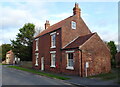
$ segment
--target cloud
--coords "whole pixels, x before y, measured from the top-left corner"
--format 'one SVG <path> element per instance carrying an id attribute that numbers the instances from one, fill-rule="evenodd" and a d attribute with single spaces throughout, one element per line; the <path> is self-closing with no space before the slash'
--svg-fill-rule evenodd
<path id="1" fill-rule="evenodd" d="M 40 2 L 37 0 L 31 1 L 17 2 L 14 0 L 12 1 L 14 2 L 10 2 L 2 4 L 0 8 L 0 25 L 2 25 L 2 27 L 3 31 L 0 31 L 0 32 L 4 32 L 4 36 L 3 38 L 1 34 L 0 37 L 1 35 L 0 39 L 4 40 L 4 42 L 8 43 L 10 39 L 14 39 L 19 30 L 19 28 L 23 27 L 24 24 L 29 22 L 35 24 L 36 26 L 36 28 L 40 28 L 42 31 L 44 28 L 44 24 L 46 20 L 49 20 L 51 25 L 56 23 L 72 15 L 72 13 L 63 12 L 58 14 L 56 14 L 53 12 L 51 12 L 49 11 L 52 6 L 53 10 L 55 5 L 56 6 L 54 2 L 50 3 L 46 2 Z M 89 14 L 88 12 L 84 13 L 82 13 L 82 17 L 86 24 L 87 24 L 91 31 L 96 32 L 99 34 L 102 39 L 107 41 L 112 40 L 116 41 L 116 43 L 118 43 L 117 36 L 118 36 L 116 30 L 112 30 L 117 28 L 113 26 L 115 26 L 117 25 L 115 21 L 117 20 L 115 19 L 114 21 L 111 17 L 110 20 L 108 20 L 109 16 L 107 19 L 103 16 L 104 17 L 100 19 L 99 20 L 97 16 L 95 17 L 94 18 L 95 14 L 101 14 L 101 9 L 94 14 Z M 99 16 L 101 17 L 103 15 Z"/>
<path id="2" fill-rule="evenodd" d="M 93 32 L 97 32 L 98 33 L 102 40 L 107 41 L 115 41 L 116 44 L 118 44 L 118 37 L 117 26 L 113 28 L 113 26 L 112 25 L 108 25 L 103 27 L 100 27 L 99 24 L 97 25 L 89 25 L 90 30 Z M 114 30 L 113 31 L 113 29 L 114 29 Z"/>
<path id="3" fill-rule="evenodd" d="M 20 32 L 19 31 L 18 29 L 12 29 L 14 30 L 10 29 L 8 30 L 3 30 L 4 36 L 3 34 L 2 41 L 5 43 L 9 42 L 10 44 L 10 40 L 14 40 L 16 37 L 16 33 Z"/>
<path id="4" fill-rule="evenodd" d="M 4 36 L 0 38 L 5 41 L 2 42 L 6 43 L 10 41 L 10 39 L 15 39 L 16 36 L 20 28 L 26 23 L 32 23 L 36 25 L 35 27 L 40 29 L 43 30 L 44 28 L 44 24 L 46 20 L 50 20 L 51 25 L 62 20 L 67 17 L 71 15 L 70 13 L 63 13 L 54 15 L 47 12 L 49 11 L 48 7 L 50 7 L 55 4 L 54 3 L 50 3 L 50 4 L 45 2 L 41 2 L 39 3 L 35 1 L 31 2 L 13 2 L 15 3 L 10 2 L 4 3 L 6 5 L 1 5 L 0 9 L 2 14 L 0 14 L 1 18 L 0 23 L 1 26 L 2 24 L 2 28 Z"/>
<path id="5" fill-rule="evenodd" d="M 3 3 L 3 5 L 0 5 L 1 14 L 0 15 L 0 25 L 2 25 L 1 29 L 0 30 L 1 34 L 0 37 L 1 35 L 0 39 L 3 41 L 0 41 L 0 43 L 10 43 L 10 39 L 15 39 L 16 35 L 21 27 L 24 27 L 22 26 L 26 23 L 32 23 L 36 25 L 36 27 L 41 27 L 39 26 L 43 25 L 43 19 L 42 22 L 40 18 L 39 20 L 39 16 L 41 18 L 46 15 L 42 15 L 47 13 L 47 12 L 46 8 L 43 7 L 45 3 L 43 2 L 39 3 L 35 2 L 26 2 L 22 3 L 18 2 L 11 3 L 13 2 L 6 2 L 8 3 Z M 38 9 L 39 7 L 40 11 L 38 11 Z"/>

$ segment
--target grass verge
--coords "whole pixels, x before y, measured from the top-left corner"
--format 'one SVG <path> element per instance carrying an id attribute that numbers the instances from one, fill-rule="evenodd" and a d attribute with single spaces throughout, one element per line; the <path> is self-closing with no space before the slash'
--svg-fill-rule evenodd
<path id="1" fill-rule="evenodd" d="M 87 77 L 90 78 L 99 78 L 103 80 L 112 80 L 117 78 L 117 75 L 110 72 L 111 73 L 106 73 L 93 76 Z"/>
<path id="2" fill-rule="evenodd" d="M 4 64 L 0 63 L 0 65 L 7 65 L 9 64 Z"/>
<path id="3" fill-rule="evenodd" d="M 120 84 L 120 78 L 119 80 L 120 76 L 120 68 L 112 68 L 111 72 L 110 73 L 106 73 L 93 76 L 89 76 L 88 78 L 98 78 L 104 80 L 115 80 L 116 79 L 118 84 Z"/>
<path id="4" fill-rule="evenodd" d="M 20 70 L 25 71 L 36 74 L 40 75 L 54 78 L 64 80 L 71 79 L 69 78 L 64 77 L 51 74 L 38 71 L 37 70 L 29 69 L 17 66 L 7 66 L 10 68 L 14 68 Z"/>

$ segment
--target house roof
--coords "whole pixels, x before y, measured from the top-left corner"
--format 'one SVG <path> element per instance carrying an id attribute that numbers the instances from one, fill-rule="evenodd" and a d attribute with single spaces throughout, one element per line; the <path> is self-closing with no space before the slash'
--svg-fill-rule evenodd
<path id="1" fill-rule="evenodd" d="M 7 52 L 7 54 L 11 54 L 12 52 L 12 50 L 11 50 Z"/>
<path id="2" fill-rule="evenodd" d="M 96 33 L 92 33 L 87 35 L 81 36 L 80 36 L 72 42 L 65 47 L 64 49 L 72 48 L 76 48 L 82 45 L 83 44 L 95 34 Z"/>
<path id="3" fill-rule="evenodd" d="M 44 30 L 39 34 L 34 38 L 36 38 L 43 35 L 51 32 L 60 28 L 61 26 L 62 28 L 62 26 L 66 21 L 67 20 L 72 17 L 74 16 L 71 16 L 67 18 L 63 20 L 62 20 L 59 22 L 51 26 Z"/>

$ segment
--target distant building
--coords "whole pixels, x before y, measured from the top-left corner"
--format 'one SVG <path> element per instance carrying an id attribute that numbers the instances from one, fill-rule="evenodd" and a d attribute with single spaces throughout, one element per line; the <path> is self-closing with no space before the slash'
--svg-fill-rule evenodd
<path id="1" fill-rule="evenodd" d="M 13 64 L 14 63 L 14 59 L 15 57 L 13 52 L 11 51 L 13 50 L 11 50 L 7 52 L 6 55 L 6 61 L 5 59 L 6 63 L 7 64 Z"/>
<path id="2" fill-rule="evenodd" d="M 6 57 L 5 61 L 1 62 L 4 64 L 18 64 L 20 62 L 20 58 L 15 57 L 15 56 L 12 50 L 11 50 L 6 53 Z"/>
<path id="3" fill-rule="evenodd" d="M 111 57 L 109 48 L 106 45 L 101 39 L 97 33 L 92 33 L 88 27 L 83 20 L 81 16 L 81 10 L 76 2 L 74 9 L 73 7 L 73 15 L 51 26 L 50 25 L 49 21 L 46 21 L 45 26 L 45 30 L 35 37 L 33 43 L 33 67 L 36 69 L 38 69 L 51 72 L 67 74 L 71 75 L 88 76 L 89 76 L 102 73 L 106 73 L 110 71 L 111 70 L 111 66 L 110 57 Z"/>

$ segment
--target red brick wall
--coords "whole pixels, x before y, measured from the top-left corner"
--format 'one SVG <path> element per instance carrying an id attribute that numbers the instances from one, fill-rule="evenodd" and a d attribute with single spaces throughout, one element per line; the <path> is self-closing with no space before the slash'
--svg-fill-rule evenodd
<path id="1" fill-rule="evenodd" d="M 79 75 L 79 65 L 80 67 L 79 58 L 79 51 L 74 50 L 75 52 L 73 53 L 74 57 L 74 70 L 66 69 L 67 65 L 67 54 L 65 49 L 63 52 L 62 50 L 62 63 L 61 70 L 63 74 L 72 75 Z M 71 51 L 70 49 L 69 51 Z M 67 49 L 67 51 L 68 51 L 68 50 Z M 73 51 L 73 50 L 72 50 L 72 51 Z"/>
<path id="2" fill-rule="evenodd" d="M 91 75 L 102 73 L 106 73 L 110 71 L 111 69 L 110 55 L 111 57 L 109 49 L 107 47 L 105 43 L 104 45 L 104 43 L 96 33 L 95 35 L 90 38 L 80 49 L 84 50 L 83 51 L 83 57 L 84 61 L 83 59 L 84 65 L 83 63 L 84 67 L 83 65 L 84 68 L 82 69 L 85 69 L 85 62 L 88 61 L 89 61 L 90 65 L 90 67 L 88 69 L 88 74 Z M 84 74 L 85 76 L 85 72 L 84 70 Z"/>
<path id="3" fill-rule="evenodd" d="M 33 67 L 37 69 L 41 69 L 41 57 L 44 57 L 44 69 L 45 71 L 49 71 L 60 72 L 60 64 L 61 66 L 60 62 L 61 58 L 60 60 L 61 56 L 61 49 L 60 51 L 61 47 L 61 29 L 59 29 L 55 31 L 56 33 L 56 48 L 51 48 L 51 37 L 50 33 L 42 36 L 39 38 L 39 47 L 38 45 L 39 51 L 38 50 L 39 56 L 39 65 L 37 68 L 35 65 L 35 52 L 36 54 L 35 47 L 35 41 L 34 39 L 33 46 Z M 50 67 L 51 63 L 51 56 L 50 51 L 56 51 L 56 60 L 57 68 L 54 68 Z"/>
<path id="4" fill-rule="evenodd" d="M 88 28 L 84 22 L 80 16 L 80 18 L 75 15 L 74 16 L 68 19 L 68 21 L 67 19 L 65 23 L 62 27 L 62 47 L 63 47 L 77 37 L 81 35 L 82 36 L 88 34 L 92 33 L 91 32 Z M 76 26 L 77 28 L 76 29 L 72 29 L 71 26 L 71 21 L 75 21 L 76 22 Z"/>
<path id="5" fill-rule="evenodd" d="M 36 62 L 35 53 L 38 53 L 38 51 L 35 51 L 36 47 L 36 40 L 33 41 L 33 44 L 32 55 L 33 53 L 32 57 L 33 55 L 32 60 L 32 64 L 33 68 L 38 69 L 40 69 L 40 66 L 35 66 L 35 60 Z M 40 62 L 41 61 L 38 61 L 38 65 Z M 38 58 L 38 60 L 39 60 L 39 59 Z"/>

